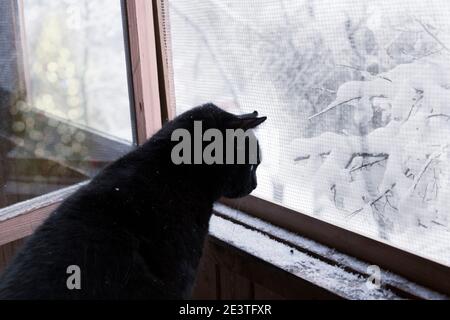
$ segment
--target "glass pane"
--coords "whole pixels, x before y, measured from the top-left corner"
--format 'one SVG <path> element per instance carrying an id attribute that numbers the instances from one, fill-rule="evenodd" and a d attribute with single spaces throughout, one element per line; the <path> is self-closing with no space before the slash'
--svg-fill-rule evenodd
<path id="1" fill-rule="evenodd" d="M 58 1 L 48 0 L 9 0 L 0 2 L 0 208 L 80 182 L 92 176 L 102 167 L 127 151 L 133 143 L 122 20 L 121 2 L 106 0 L 89 1 L 71 0 Z"/>
<path id="2" fill-rule="evenodd" d="M 450 266 L 450 171 L 449 167 L 450 117 L 450 3 L 443 1 L 402 1 L 398 0 L 362 1 L 305 0 L 301 1 L 256 0 L 252 1 L 201 1 L 173 0 L 169 3 L 175 90 L 178 112 L 207 101 L 212 101 L 233 112 L 249 112 L 256 110 L 270 118 L 258 132 L 263 151 L 263 162 L 258 171 L 259 186 L 255 195 Z"/>

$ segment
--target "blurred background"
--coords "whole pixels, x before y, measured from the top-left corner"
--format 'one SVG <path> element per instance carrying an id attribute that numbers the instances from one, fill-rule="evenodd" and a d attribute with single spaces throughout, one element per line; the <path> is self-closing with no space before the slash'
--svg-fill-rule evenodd
<path id="1" fill-rule="evenodd" d="M 0 1 L 0 200 L 0 208 L 77 183 L 91 177 L 101 168 L 128 150 L 133 142 L 127 79 L 124 36 L 122 22 L 121 2 L 108 0 L 84 1 L 65 0 L 61 1 L 43 0 Z"/>

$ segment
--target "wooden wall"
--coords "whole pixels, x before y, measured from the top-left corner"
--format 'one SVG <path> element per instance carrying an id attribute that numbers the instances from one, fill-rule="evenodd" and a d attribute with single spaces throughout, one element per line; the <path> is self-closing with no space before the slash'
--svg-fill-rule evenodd
<path id="1" fill-rule="evenodd" d="M 24 238 L 7 244 L 0 247 L 0 273 L 1 273 L 3 269 L 4 269 L 14 256 L 14 255 L 24 242 Z"/>

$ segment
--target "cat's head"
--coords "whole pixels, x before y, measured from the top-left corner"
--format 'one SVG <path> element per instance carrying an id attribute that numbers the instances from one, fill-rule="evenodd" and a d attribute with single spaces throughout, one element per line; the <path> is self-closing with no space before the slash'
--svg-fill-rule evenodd
<path id="1" fill-rule="evenodd" d="M 191 110 L 179 116 L 176 120 L 179 126 L 191 134 L 191 156 L 193 169 L 198 178 L 211 183 L 211 188 L 219 188 L 216 195 L 231 198 L 243 197 L 251 193 L 257 186 L 256 171 L 261 161 L 261 153 L 258 142 L 253 130 L 265 121 L 267 117 L 259 117 L 256 111 L 250 114 L 240 115 L 235 115 L 221 109 L 213 104 L 207 104 Z M 202 133 L 201 149 L 195 146 L 195 140 L 198 140 L 198 132 Z M 195 156 L 203 163 L 195 164 Z M 181 165 L 186 168 L 186 164 Z"/>

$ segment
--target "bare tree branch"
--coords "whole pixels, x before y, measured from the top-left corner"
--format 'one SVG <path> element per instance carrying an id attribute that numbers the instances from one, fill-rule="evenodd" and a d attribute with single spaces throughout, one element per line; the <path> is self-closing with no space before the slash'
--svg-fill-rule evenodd
<path id="1" fill-rule="evenodd" d="M 423 93 L 412 105 L 409 112 L 407 117 L 406 118 L 404 122 L 408 121 L 410 118 L 414 109 L 417 105 L 423 98 Z"/>
<path id="2" fill-rule="evenodd" d="M 175 7 L 171 1 L 170 3 L 172 11 L 180 17 L 195 30 L 201 39 L 204 43 L 206 48 L 210 54 L 211 57 L 214 61 L 219 71 L 226 83 L 233 97 L 233 100 L 237 108 L 242 109 L 240 105 L 237 91 L 234 86 L 231 80 L 228 76 L 219 59 L 217 55 L 211 46 L 208 38 L 200 27 L 195 23 L 186 15 L 179 10 L 176 6 Z"/>
<path id="3" fill-rule="evenodd" d="M 212 4 L 221 10 L 221 13 L 225 14 L 242 25 L 248 28 L 249 30 L 260 38 L 260 40 L 273 44 L 278 46 L 279 44 L 269 36 L 269 37 L 265 34 L 261 32 L 258 28 L 256 28 L 245 18 L 239 15 L 234 12 L 222 2 L 220 1 L 212 0 L 208 0 L 208 2 Z M 173 6 L 172 2 L 171 5 Z"/>
<path id="4" fill-rule="evenodd" d="M 417 176 L 411 188 L 410 187 L 411 192 L 415 190 L 423 176 L 433 161 L 441 156 L 441 152 L 436 152 L 430 156 L 420 172 Z"/>
<path id="5" fill-rule="evenodd" d="M 365 72 L 365 71 L 358 67 L 356 67 L 348 65 L 340 64 L 336 64 L 337 67 L 341 67 L 350 69 L 361 72 Z"/>
<path id="6" fill-rule="evenodd" d="M 294 161 L 294 162 L 298 162 L 306 160 L 308 160 L 312 157 L 309 155 L 305 156 L 303 156 L 295 158 Z"/>
<path id="7" fill-rule="evenodd" d="M 318 90 L 326 92 L 332 94 L 336 94 L 337 92 L 337 91 L 326 88 L 318 87 L 313 87 L 310 89 L 314 90 Z"/>
<path id="8" fill-rule="evenodd" d="M 390 188 L 389 188 L 374 200 L 369 203 L 368 206 L 371 207 L 375 206 L 376 208 L 376 205 L 379 201 L 385 197 L 388 197 L 392 192 L 396 185 L 396 183 L 393 183 Z M 367 205 L 351 213 L 348 217 L 352 217 L 361 212 L 367 207 Z M 389 203 L 389 205 L 395 209 L 397 209 L 396 208 Z"/>
<path id="9" fill-rule="evenodd" d="M 304 156 L 300 156 L 294 159 L 295 163 L 296 162 L 307 160 L 311 158 L 311 155 L 308 155 Z M 322 158 L 330 155 L 331 153 L 331 151 L 327 151 L 329 152 L 324 152 L 319 154 Z"/>
<path id="10" fill-rule="evenodd" d="M 423 22 L 416 18 L 415 21 L 423 28 L 425 32 L 429 35 L 437 42 L 447 51 L 450 52 L 450 50 L 437 36 L 433 34 Z"/>
<path id="11" fill-rule="evenodd" d="M 337 206 L 336 199 L 337 195 L 336 184 L 333 184 L 331 188 L 330 189 L 333 193 L 333 203 L 334 201 L 335 206 Z"/>
<path id="12" fill-rule="evenodd" d="M 441 48 L 433 51 L 430 51 L 419 56 L 413 56 L 413 60 L 418 61 L 416 60 L 420 60 L 429 56 L 442 52 L 444 49 L 445 48 Z"/>
<path id="13" fill-rule="evenodd" d="M 392 83 L 392 80 L 386 77 L 378 75 L 373 75 L 369 72 L 360 68 L 352 66 L 340 64 L 336 64 L 337 67 L 342 67 L 352 69 L 359 72 L 365 77 L 371 80 L 377 78 L 385 80 Z"/>

